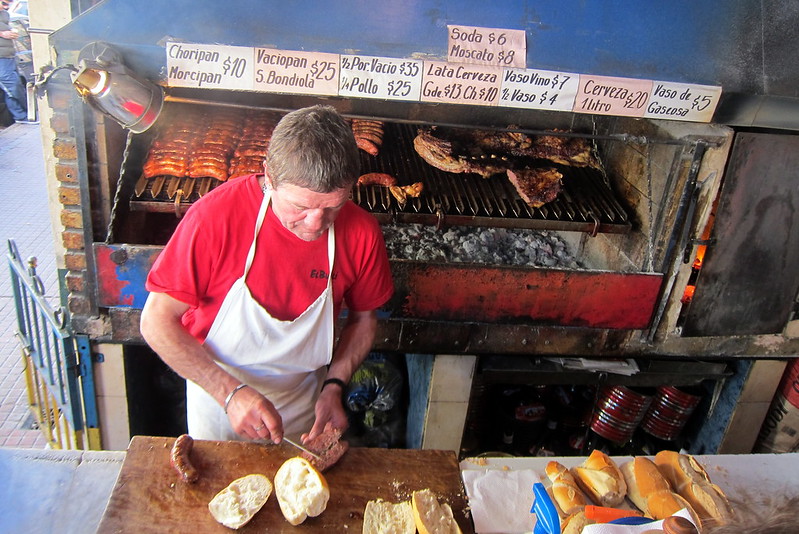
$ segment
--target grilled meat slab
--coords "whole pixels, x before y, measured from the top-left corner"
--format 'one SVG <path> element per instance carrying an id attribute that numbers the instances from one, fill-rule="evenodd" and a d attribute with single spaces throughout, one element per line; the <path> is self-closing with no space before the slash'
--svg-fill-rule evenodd
<path id="1" fill-rule="evenodd" d="M 529 205 L 535 209 L 555 199 L 561 190 L 561 179 L 563 175 L 554 168 L 534 168 L 532 169 L 514 170 L 508 169 L 506 172 L 509 180 L 516 189 L 521 198 Z"/>
<path id="2" fill-rule="evenodd" d="M 443 171 L 453 173 L 475 173 L 487 178 L 504 170 L 504 166 L 496 164 L 491 158 L 482 161 L 466 157 L 462 155 L 457 155 L 453 147 L 453 141 L 435 135 L 432 129 L 424 129 L 419 131 L 414 140 L 414 147 L 417 153 L 429 164 Z"/>
<path id="3" fill-rule="evenodd" d="M 533 136 L 518 132 L 510 132 L 432 127 L 419 130 L 414 145 L 420 156 L 432 165 L 447 172 L 475 172 L 486 177 L 509 168 L 528 166 L 531 161 L 540 160 L 566 166 L 587 167 L 599 167 L 598 163 L 587 140 L 583 138 L 565 137 L 555 135 Z"/>
<path id="4" fill-rule="evenodd" d="M 532 207 L 538 207 L 555 199 L 560 192 L 563 175 L 556 167 L 600 167 L 587 139 L 554 135 L 532 136 L 518 132 L 493 131 L 438 127 L 419 129 L 413 144 L 417 153 L 429 164 L 443 171 L 453 173 L 476 173 L 486 178 L 505 172 L 523 200 Z"/>

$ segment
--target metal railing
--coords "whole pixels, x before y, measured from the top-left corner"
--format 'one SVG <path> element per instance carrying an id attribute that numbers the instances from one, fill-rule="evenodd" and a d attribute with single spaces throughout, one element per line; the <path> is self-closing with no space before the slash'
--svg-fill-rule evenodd
<path id="1" fill-rule="evenodd" d="M 14 241 L 9 238 L 7 255 L 17 317 L 17 336 L 21 344 L 22 362 L 25 372 L 29 408 L 51 447 L 58 449 L 101 449 L 90 346 L 87 335 L 73 335 L 68 327 L 66 311 L 62 308 L 54 309 L 44 296 L 44 286 L 36 271 L 36 258 L 32 257 L 24 265 Z"/>

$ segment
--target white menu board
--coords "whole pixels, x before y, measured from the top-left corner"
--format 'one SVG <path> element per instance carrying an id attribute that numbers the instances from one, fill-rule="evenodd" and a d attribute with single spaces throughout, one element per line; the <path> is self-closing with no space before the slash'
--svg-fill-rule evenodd
<path id="1" fill-rule="evenodd" d="M 524 68 L 526 64 L 526 31 L 518 30 L 466 26 L 448 25 L 448 61 L 474 64 Z"/>
<path id="2" fill-rule="evenodd" d="M 579 87 L 573 111 L 580 113 L 590 113 L 594 114 L 639 117 L 643 116 L 652 88 L 652 81 L 646 80 L 600 76 L 581 75 Z"/>
<path id="3" fill-rule="evenodd" d="M 679 120 L 699 122 L 709 122 L 712 118 L 721 95 L 721 87 L 683 84 L 671 82 L 654 81 L 651 98 L 647 105 L 644 117 L 651 118 Z"/>
<path id="4" fill-rule="evenodd" d="M 400 100 L 419 101 L 422 79 L 423 60 L 401 59 L 369 56 L 349 55 L 341 55 L 339 90 L 339 95 L 349 97 L 374 98 L 390 100 Z"/>
<path id="5" fill-rule="evenodd" d="M 453 103 L 492 106 L 498 103 L 502 68 L 488 66 L 452 63 L 441 61 L 425 61 L 421 101 L 426 102 Z"/>
<path id="6" fill-rule="evenodd" d="M 503 73 L 499 104 L 500 106 L 533 109 L 541 109 L 561 111 L 572 111 L 576 95 L 579 88 L 579 75 L 572 73 L 532 69 L 522 69 L 506 68 Z"/>
<path id="7" fill-rule="evenodd" d="M 254 57 L 255 63 L 253 89 L 259 91 L 266 92 L 308 94 L 334 96 L 338 94 L 339 64 L 339 55 L 326 53 L 298 51 L 286 51 L 263 48 L 256 48 Z"/>
<path id="8" fill-rule="evenodd" d="M 582 74 L 495 64 L 507 61 L 509 51 L 514 51 L 513 57 L 524 57 L 523 39 L 519 46 L 519 35 L 511 44 L 510 30 L 456 26 L 449 26 L 451 46 L 459 44 L 454 50 L 465 50 L 464 43 L 481 44 L 495 42 L 498 47 L 485 46 L 481 51 L 468 54 L 470 61 L 427 60 L 358 55 L 168 42 L 166 48 L 167 86 L 360 98 L 505 107 L 701 122 L 710 122 L 721 97 L 722 87 Z M 478 55 L 490 65 L 470 62 Z"/>
<path id="9" fill-rule="evenodd" d="M 185 43 L 167 42 L 166 47 L 167 85 L 174 87 L 190 87 L 220 89 L 247 90 L 252 88 L 253 48 L 213 45 L 202 45 Z"/>

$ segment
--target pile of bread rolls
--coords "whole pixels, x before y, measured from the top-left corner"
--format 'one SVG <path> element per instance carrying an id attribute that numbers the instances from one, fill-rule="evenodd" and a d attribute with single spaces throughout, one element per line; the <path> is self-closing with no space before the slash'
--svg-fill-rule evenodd
<path id="1" fill-rule="evenodd" d="M 591 505 L 613 508 L 624 507 L 626 497 L 646 516 L 658 520 L 672 516 L 681 509 L 687 509 L 700 532 L 702 527 L 726 523 L 732 516 L 732 509 L 722 490 L 711 482 L 707 473 L 694 457 L 672 451 L 661 451 L 652 460 L 645 457 L 637 457 L 619 466 L 603 452 L 594 450 L 582 464 L 570 469 L 555 461 L 548 462 L 545 473 L 551 482 L 549 491 L 561 517 L 561 533 L 574 534 L 581 532 L 584 526 L 592 522 L 590 515 L 586 515 L 586 506 Z"/>

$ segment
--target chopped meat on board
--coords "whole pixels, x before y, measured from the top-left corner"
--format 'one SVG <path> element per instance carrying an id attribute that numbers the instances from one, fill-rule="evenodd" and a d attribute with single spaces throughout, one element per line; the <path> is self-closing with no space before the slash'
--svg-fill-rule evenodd
<path id="1" fill-rule="evenodd" d="M 329 423 L 322 433 L 312 440 L 308 440 L 303 444 L 306 448 L 319 456 L 321 460 L 304 452 L 300 455 L 307 460 L 321 472 L 325 471 L 331 467 L 346 453 L 349 448 L 349 442 L 341 440 L 342 430 L 333 428 Z"/>

